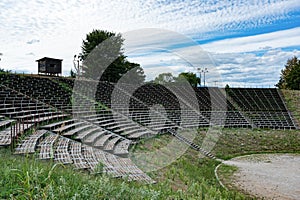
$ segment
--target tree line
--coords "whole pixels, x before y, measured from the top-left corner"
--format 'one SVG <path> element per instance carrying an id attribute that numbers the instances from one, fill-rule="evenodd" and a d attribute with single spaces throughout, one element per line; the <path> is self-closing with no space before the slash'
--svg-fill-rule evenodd
<path id="1" fill-rule="evenodd" d="M 300 61 L 295 55 L 293 58 L 289 59 L 285 65 L 285 68 L 281 70 L 281 73 L 280 78 L 278 82 L 275 86 L 281 89 L 299 90 L 300 88 Z"/>

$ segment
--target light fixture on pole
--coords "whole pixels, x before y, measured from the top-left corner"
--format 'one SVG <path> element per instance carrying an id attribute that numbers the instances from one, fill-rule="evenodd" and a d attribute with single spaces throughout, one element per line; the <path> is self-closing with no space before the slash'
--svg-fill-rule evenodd
<path id="1" fill-rule="evenodd" d="M 204 75 L 204 88 L 205 86 L 205 73 L 208 73 L 208 69 L 206 68 L 202 70 L 202 71 Z"/>
<path id="2" fill-rule="evenodd" d="M 80 57 L 76 55 L 74 55 L 73 63 L 74 65 L 75 71 L 78 76 L 80 76 L 80 71 L 81 73 L 80 66 Z"/>
<path id="3" fill-rule="evenodd" d="M 199 85 L 201 88 L 201 68 L 197 68 L 197 72 L 198 71 L 200 76 L 199 77 Z"/>

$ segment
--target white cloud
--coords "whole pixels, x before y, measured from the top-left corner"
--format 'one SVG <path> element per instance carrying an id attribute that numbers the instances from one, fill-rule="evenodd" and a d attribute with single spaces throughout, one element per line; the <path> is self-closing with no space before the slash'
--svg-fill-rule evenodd
<path id="1" fill-rule="evenodd" d="M 217 64 L 217 68 L 222 75 L 223 82 L 223 86 L 228 83 L 229 85 L 237 87 L 237 86 L 244 87 L 244 86 L 273 87 L 278 82 L 280 74 L 281 69 L 283 69 L 285 64 L 288 59 L 294 56 L 300 57 L 300 50 L 289 51 L 285 51 L 281 49 L 272 49 L 267 51 L 262 55 L 257 55 L 254 53 L 213 53 L 212 56 Z"/>
<path id="2" fill-rule="evenodd" d="M 50 0 L 46 1 L 34 0 L 27 1 L 23 0 L 18 1 L 2 0 L 0 4 L 0 52 L 4 52 L 0 66 L 9 69 L 36 72 L 36 66 L 35 59 L 45 56 L 63 58 L 64 71 L 69 71 L 72 65 L 73 55 L 79 52 L 82 40 L 87 32 L 97 29 L 106 29 L 110 31 L 121 32 L 142 28 L 162 28 L 183 33 L 198 39 L 213 38 L 217 35 L 226 35 L 232 32 L 255 28 L 274 23 L 281 19 L 288 20 L 292 19 L 289 13 L 299 10 L 300 6 L 298 0 L 280 1 L 237 1 L 233 3 L 229 0 L 221 1 L 200 1 L 196 0 L 184 1 L 157 1 L 153 0 L 141 1 L 128 1 L 116 0 L 112 1 L 100 0 L 93 0 L 88 2 L 81 0 Z M 266 47 L 270 50 L 276 48 L 287 47 L 291 44 L 299 43 L 299 29 L 292 29 L 286 32 L 266 35 L 269 37 L 262 36 L 223 41 L 202 45 L 203 49 L 211 52 L 236 53 L 261 50 Z M 148 45 L 155 45 L 163 43 L 166 48 L 179 43 L 185 43 L 167 35 L 150 35 L 147 39 Z M 177 67 L 175 71 L 185 70 L 184 65 L 179 58 L 172 58 L 165 55 L 161 56 L 153 55 L 153 59 L 164 60 L 165 64 Z M 151 56 L 140 59 L 141 63 L 154 64 L 157 60 L 150 60 Z M 31 46 L 25 43 L 34 39 L 41 41 Z M 193 54 L 193 44 L 184 44 L 189 47 L 189 52 Z M 246 55 L 247 59 L 252 60 L 254 56 Z M 175 50 L 179 55 L 182 49 Z M 235 59 L 235 63 L 241 63 Z"/>
<path id="3" fill-rule="evenodd" d="M 298 34 L 300 28 L 293 29 L 248 37 L 244 37 L 209 43 L 201 46 L 203 51 L 199 53 L 199 46 L 194 45 L 185 47 L 174 49 L 168 53 L 164 52 L 160 52 L 149 54 L 140 54 L 135 52 L 130 58 L 131 61 L 141 63 L 146 72 L 152 72 L 147 75 L 147 79 L 154 79 L 154 72 L 166 72 L 166 69 L 175 71 L 171 67 L 176 66 L 177 73 L 188 70 L 195 72 L 197 67 L 206 67 L 210 70 L 207 76 L 207 82 L 213 85 L 214 81 L 218 81 L 220 85 L 223 81 L 223 86 L 227 83 L 236 86 L 257 86 L 272 87 L 278 82 L 281 70 L 288 59 L 294 56 L 300 57 L 300 50 L 290 44 L 295 44 L 299 46 L 298 41 L 300 41 Z M 194 66 L 189 67 L 189 63 L 185 63 L 184 56 L 179 55 L 188 55 L 195 58 Z M 207 52 L 203 50 L 214 50 L 216 52 Z M 286 51 L 285 47 L 290 47 Z M 221 78 L 217 75 L 221 73 Z M 299 38 L 296 42 L 295 37 Z M 172 44 L 167 42 L 163 44 Z"/>
<path id="4" fill-rule="evenodd" d="M 217 41 L 202 45 L 202 48 L 210 52 L 229 53 L 233 52 L 237 53 L 244 52 L 249 52 L 262 50 L 275 48 L 296 47 L 300 47 L 300 27 L 296 28 L 286 30 L 279 31 L 263 34 L 252 36 L 220 40 L 222 41 Z"/>

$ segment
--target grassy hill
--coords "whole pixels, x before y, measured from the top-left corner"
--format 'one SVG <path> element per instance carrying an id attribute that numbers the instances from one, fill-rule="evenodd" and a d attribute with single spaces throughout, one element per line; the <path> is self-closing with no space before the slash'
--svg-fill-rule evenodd
<path id="1" fill-rule="evenodd" d="M 282 90 L 282 92 L 284 96 L 285 101 L 289 110 L 293 113 L 293 115 L 297 121 L 299 126 L 300 122 L 300 91 L 298 90 Z"/>

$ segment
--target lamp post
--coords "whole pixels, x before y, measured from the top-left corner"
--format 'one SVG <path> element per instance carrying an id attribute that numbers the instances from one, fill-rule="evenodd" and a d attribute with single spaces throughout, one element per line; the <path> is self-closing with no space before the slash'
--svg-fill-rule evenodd
<path id="1" fill-rule="evenodd" d="M 80 76 L 80 62 L 79 64 L 80 60 L 79 56 L 75 55 L 74 56 L 73 62 L 75 70 L 78 76 Z"/>
<path id="2" fill-rule="evenodd" d="M 204 88 L 205 86 L 205 73 L 209 73 L 208 72 L 207 68 L 203 69 L 202 71 L 204 75 Z"/>
<path id="3" fill-rule="evenodd" d="M 214 81 L 212 82 L 214 82 L 214 86 L 217 87 L 217 85 L 218 81 L 216 80 Z"/>
<path id="4" fill-rule="evenodd" d="M 197 72 L 198 71 L 200 76 L 199 77 L 200 81 L 199 79 L 199 85 L 201 88 L 201 68 L 197 68 Z"/>

